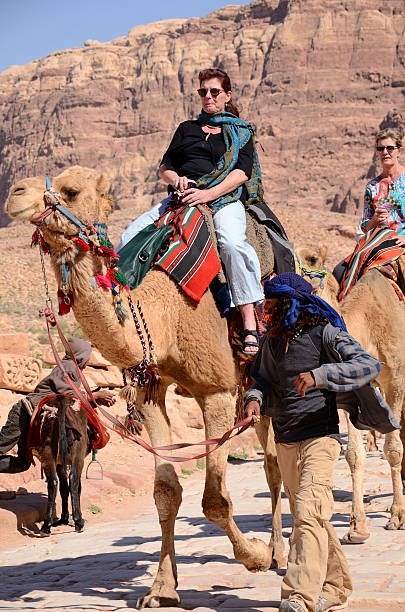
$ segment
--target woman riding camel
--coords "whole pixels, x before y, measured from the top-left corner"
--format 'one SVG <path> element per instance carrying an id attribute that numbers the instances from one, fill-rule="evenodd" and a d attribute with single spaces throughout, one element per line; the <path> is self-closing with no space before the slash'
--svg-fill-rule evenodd
<path id="1" fill-rule="evenodd" d="M 400 237 L 401 242 L 405 243 L 405 169 L 399 162 L 403 136 L 401 131 L 387 128 L 379 132 L 376 137 L 376 149 L 382 165 L 382 173 L 367 184 L 364 199 L 364 209 L 361 226 L 364 233 L 378 226 L 387 227 L 395 231 Z"/>
<path id="2" fill-rule="evenodd" d="M 254 143 L 253 131 L 250 125 L 239 118 L 239 112 L 234 103 L 230 79 L 226 72 L 212 68 L 199 72 L 200 87 L 198 93 L 202 102 L 202 111 L 197 120 L 185 121 L 179 125 L 166 152 L 163 157 L 159 169 L 159 176 L 169 187 L 179 193 L 182 204 L 191 206 L 206 205 L 212 212 L 220 256 L 225 269 L 233 304 L 239 308 L 243 323 L 243 351 L 249 355 L 258 351 L 258 342 L 254 304 L 263 300 L 260 265 L 255 251 L 246 241 L 246 218 L 245 207 L 261 198 L 262 190 L 260 166 Z M 142 215 L 127 227 L 121 238 L 120 249 L 145 227 L 158 220 L 173 200 L 169 197 Z"/>
<path id="3" fill-rule="evenodd" d="M 404 276 L 405 264 L 405 169 L 399 162 L 403 136 L 399 130 L 388 128 L 377 133 L 375 143 L 382 167 L 382 172 L 368 183 L 365 190 L 363 215 L 360 224 L 360 228 L 365 235 L 360 235 L 358 244 L 352 255 L 344 261 L 346 271 L 341 282 L 340 300 L 346 296 L 356 281 L 371 267 L 377 265 L 391 277 L 395 273 L 395 279 L 403 291 L 405 290 Z M 387 263 L 392 269 L 388 268 Z"/>

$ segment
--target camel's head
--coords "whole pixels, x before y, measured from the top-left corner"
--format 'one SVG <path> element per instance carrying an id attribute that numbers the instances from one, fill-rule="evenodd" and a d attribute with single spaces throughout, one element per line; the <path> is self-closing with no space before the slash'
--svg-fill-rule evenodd
<path id="1" fill-rule="evenodd" d="M 111 197 L 108 193 L 109 187 L 108 179 L 94 170 L 74 165 L 52 179 L 52 186 L 60 195 L 60 203 L 72 212 L 83 224 L 88 225 L 94 222 L 105 223 L 113 208 L 113 202 Z M 11 187 L 5 205 L 5 212 L 10 216 L 16 219 L 32 221 L 47 208 L 44 201 L 45 177 L 33 177 L 21 180 Z M 72 237 L 78 234 L 78 228 L 56 210 L 45 218 L 41 225 L 41 229 L 47 242 L 51 245 L 52 249 L 58 252 L 65 252 L 70 246 Z"/>
<path id="2" fill-rule="evenodd" d="M 318 247 L 302 247 L 296 250 L 304 267 L 310 269 L 319 269 L 324 267 L 328 252 L 328 247 L 325 245 Z"/>

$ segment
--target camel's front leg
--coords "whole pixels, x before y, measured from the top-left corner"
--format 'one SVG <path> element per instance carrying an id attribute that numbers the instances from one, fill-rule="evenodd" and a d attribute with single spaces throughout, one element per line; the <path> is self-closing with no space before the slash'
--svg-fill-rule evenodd
<path id="1" fill-rule="evenodd" d="M 352 479 L 352 509 L 350 519 L 350 525 L 348 533 L 343 538 L 343 542 L 355 544 L 362 543 L 368 539 L 370 535 L 367 518 L 365 513 L 363 497 L 364 479 L 364 462 L 366 455 L 361 432 L 355 428 L 350 421 L 347 411 L 345 412 L 348 430 L 348 445 L 345 457 L 349 465 Z"/>
<path id="2" fill-rule="evenodd" d="M 137 602 L 137 608 L 155 608 L 167 606 L 177 606 L 180 600 L 177 590 L 177 571 L 174 542 L 174 531 L 175 521 L 182 498 L 182 489 L 173 465 L 156 457 L 155 462 L 155 469 L 154 497 L 162 533 L 162 538 L 159 565 L 156 577 L 150 591 Z M 171 444 L 171 434 L 164 402 L 167 386 L 162 384 L 159 391 L 158 404 L 148 403 L 143 405 L 142 409 L 145 419 L 144 423 L 150 437 L 153 447 Z"/>
<path id="3" fill-rule="evenodd" d="M 399 430 L 395 431 L 385 435 L 384 453 L 391 468 L 391 474 L 393 486 L 393 502 L 391 508 L 391 516 L 386 526 L 387 530 L 401 529 L 405 529 L 405 502 L 403 492 L 403 487 L 401 475 L 401 471 L 403 455 L 403 448 Z"/>
<path id="4" fill-rule="evenodd" d="M 401 475 L 402 465 L 404 450 L 401 438 L 401 434 L 399 429 L 385 435 L 384 453 L 391 468 L 391 473 L 393 488 L 393 502 L 391 508 L 391 516 L 385 528 L 391 530 L 398 529 L 405 529 L 405 503 L 403 493 L 403 487 Z M 393 372 L 391 379 L 384 387 L 386 395 L 386 399 L 398 421 L 404 428 L 404 418 L 405 390 L 403 384 L 402 369 L 395 377 Z"/>
<path id="5" fill-rule="evenodd" d="M 286 566 L 286 559 L 284 553 L 284 543 L 282 535 L 281 491 L 281 476 L 278 464 L 273 429 L 271 419 L 265 416 L 261 416 L 260 421 L 255 426 L 257 435 L 264 451 L 264 466 L 266 477 L 271 494 L 272 508 L 272 531 L 269 546 L 272 557 L 272 567 L 278 568 Z"/>
<path id="6" fill-rule="evenodd" d="M 206 481 L 202 504 L 204 513 L 207 519 L 219 526 L 228 536 L 233 546 L 235 558 L 244 564 L 246 568 L 252 571 L 266 570 L 271 566 L 272 556 L 268 546 L 260 540 L 255 538 L 248 540 L 241 532 L 233 520 L 233 507 L 225 483 L 225 474 L 227 465 L 228 443 L 219 449 L 207 456 L 206 469 Z M 202 408 L 206 427 L 206 434 L 208 438 L 219 437 L 234 424 L 235 406 L 235 396 L 228 392 L 221 392 L 197 399 Z"/>

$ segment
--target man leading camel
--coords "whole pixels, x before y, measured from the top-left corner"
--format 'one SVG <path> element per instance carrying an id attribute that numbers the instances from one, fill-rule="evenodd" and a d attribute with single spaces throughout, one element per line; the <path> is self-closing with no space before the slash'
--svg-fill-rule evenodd
<path id="1" fill-rule="evenodd" d="M 6 422 L 0 431 L 0 473 L 17 473 L 25 471 L 30 467 L 30 461 L 27 451 L 27 438 L 32 412 L 45 396 L 52 394 L 61 394 L 72 395 L 72 390 L 59 366 L 56 366 L 47 377 L 41 380 L 33 391 L 13 405 L 10 411 Z M 90 342 L 77 338 L 72 338 L 69 342 L 78 366 L 82 371 L 86 366 L 89 360 L 92 348 Z M 64 368 L 70 378 L 76 385 L 80 385 L 80 380 L 76 370 L 76 366 L 70 355 L 66 354 L 63 359 Z M 109 406 L 113 404 L 115 399 L 109 391 L 100 391 L 92 394 L 99 403 Z M 5 454 L 17 444 L 18 451 L 16 456 Z"/>
<path id="2" fill-rule="evenodd" d="M 289 612 L 322 612 L 345 608 L 352 589 L 348 566 L 339 541 L 330 522 L 333 511 L 332 482 L 334 465 L 340 454 L 339 421 L 336 403 L 336 392 L 364 395 L 361 390 L 365 390 L 368 402 L 374 397 L 373 407 L 380 411 L 381 424 L 386 419 L 385 427 L 392 430 L 397 424 L 387 405 L 379 403 L 371 388 L 365 389 L 368 383 L 376 378 L 380 370 L 380 363 L 365 351 L 345 330 L 344 322 L 335 310 L 317 296 L 312 295 L 312 285 L 294 273 L 286 273 L 265 282 L 265 311 L 269 316 L 269 331 L 252 367 L 253 387 L 245 394 L 245 409 L 248 416 L 260 414 L 261 410 L 272 417 L 279 467 L 293 517 L 294 527 L 290 542 L 287 571 L 282 583 L 280 611 Z M 361 411 L 351 414 L 354 424 L 364 426 L 368 416 Z M 359 405 L 363 408 L 362 397 L 356 397 Z"/>

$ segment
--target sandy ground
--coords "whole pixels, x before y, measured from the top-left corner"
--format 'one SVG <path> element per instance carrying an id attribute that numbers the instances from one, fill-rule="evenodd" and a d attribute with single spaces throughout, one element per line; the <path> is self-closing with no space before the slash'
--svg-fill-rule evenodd
<path id="1" fill-rule="evenodd" d="M 84 507 L 96 496 L 103 512 L 93 515 L 86 509 L 88 522 L 83 534 L 76 534 L 72 527 L 58 527 L 49 538 L 39 538 L 36 525 L 17 534 L 15 500 L 1 502 L 2 536 L 0 610 L 40 610 L 55 611 L 120 610 L 134 607 L 137 599 L 151 586 L 159 557 L 160 531 L 151 493 L 151 461 L 146 455 L 139 455 L 129 467 L 119 442 L 102 460 L 105 469 L 103 481 L 83 480 Z M 176 528 L 176 542 L 181 605 L 167 610 L 192 610 L 200 612 L 243 610 L 247 612 L 262 612 L 278 609 L 281 576 L 282 571 L 251 574 L 234 561 L 230 542 L 217 528 L 206 521 L 201 512 L 203 470 L 183 470 L 181 481 L 184 491 Z M 370 524 L 371 537 L 365 544 L 345 547 L 354 583 L 354 590 L 349 609 L 360 612 L 405 611 L 405 531 L 384 531 L 392 499 L 388 466 L 382 455 L 381 450 L 368 454 L 365 491 L 366 509 Z M 245 460 L 233 460 L 228 467 L 227 483 L 234 503 L 234 513 L 238 525 L 244 534 L 268 541 L 271 521 L 269 496 L 262 467 L 263 457 L 256 447 Z M 332 522 L 341 538 L 348 528 L 351 501 L 349 469 L 342 455 L 338 462 L 335 480 L 335 512 Z M 128 472 L 133 472 L 120 497 L 108 495 L 108 489 L 115 473 L 115 480 L 128 478 Z M 291 530 L 291 518 L 285 496 L 283 502 L 283 524 L 286 548 Z M 33 505 L 43 498 L 36 488 L 36 480 L 29 483 Z M 140 486 L 136 494 L 128 489 L 128 483 Z M 13 519 L 6 524 L 2 523 L 6 512 Z M 115 461 L 115 470 L 111 470 L 111 462 Z"/>

